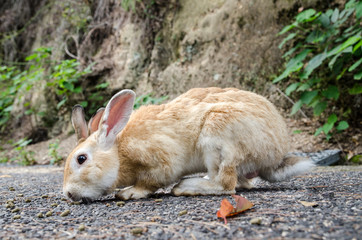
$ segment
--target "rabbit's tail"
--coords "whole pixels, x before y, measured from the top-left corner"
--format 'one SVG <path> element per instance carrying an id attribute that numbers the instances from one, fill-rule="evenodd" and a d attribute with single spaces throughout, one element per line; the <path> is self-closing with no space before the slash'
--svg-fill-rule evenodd
<path id="1" fill-rule="evenodd" d="M 261 178 L 270 182 L 273 182 L 286 180 L 294 176 L 302 174 L 307 172 L 311 170 L 315 165 L 312 160 L 308 158 L 292 155 L 294 154 L 287 154 L 283 159 L 282 163 L 276 168 L 267 170 L 262 172 L 260 175 Z"/>

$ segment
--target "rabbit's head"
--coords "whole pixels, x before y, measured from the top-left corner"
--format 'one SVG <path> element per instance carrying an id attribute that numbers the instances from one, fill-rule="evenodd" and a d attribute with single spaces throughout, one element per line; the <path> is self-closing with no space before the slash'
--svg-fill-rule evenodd
<path id="1" fill-rule="evenodd" d="M 69 155 L 65 164 L 63 190 L 64 195 L 72 200 L 77 201 L 82 200 L 87 202 L 95 199 L 110 192 L 116 187 L 120 166 L 117 143 L 117 136 L 126 125 L 131 115 L 135 98 L 135 93 L 130 90 L 123 90 L 113 96 L 105 108 L 100 109 L 90 120 L 87 127 L 83 109 L 79 104 L 74 107 L 72 113 L 72 124 L 75 130 L 78 140 L 78 144 Z"/>

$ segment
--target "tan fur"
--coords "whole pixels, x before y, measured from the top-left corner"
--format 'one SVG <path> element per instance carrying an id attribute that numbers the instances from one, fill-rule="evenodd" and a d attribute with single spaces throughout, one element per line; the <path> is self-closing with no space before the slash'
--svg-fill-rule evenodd
<path id="1" fill-rule="evenodd" d="M 259 172 L 267 179 L 278 168 L 282 169 L 286 164 L 291 166 L 302 160 L 283 162 L 289 150 L 289 139 L 284 121 L 272 104 L 261 96 L 253 93 L 232 88 L 227 89 L 213 88 L 197 88 L 190 90 L 169 103 L 156 106 L 144 106 L 133 113 L 124 129 L 118 134 L 115 145 L 105 152 L 96 145 L 97 132 L 93 133 L 85 142 L 79 144 L 68 157 L 65 167 L 64 178 L 64 188 L 67 192 L 67 186 L 74 185 L 96 184 L 88 177 L 95 168 L 94 163 L 102 170 L 99 174 L 107 175 L 107 169 L 119 165 L 116 181 L 99 195 L 107 193 L 115 187 L 134 186 L 124 190 L 118 194 L 119 198 L 125 199 L 145 197 L 159 188 L 175 182 L 185 175 L 208 170 L 209 180 L 200 178 L 183 180 L 174 188 L 173 193 L 177 195 L 222 194 L 234 193 L 236 188 L 242 187 L 251 188 L 250 181 L 245 176 L 250 173 Z M 91 148 L 94 155 L 92 164 L 82 170 L 81 177 L 75 178 L 69 162 L 74 161 L 74 153 L 86 145 Z M 87 195 L 79 192 L 80 197 Z M 85 197 L 95 198 L 93 195 Z"/>

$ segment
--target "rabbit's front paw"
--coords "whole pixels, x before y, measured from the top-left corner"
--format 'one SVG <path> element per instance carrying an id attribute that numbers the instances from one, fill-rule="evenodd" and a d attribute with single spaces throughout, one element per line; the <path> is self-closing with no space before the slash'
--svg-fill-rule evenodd
<path id="1" fill-rule="evenodd" d="M 121 200 L 125 200 L 136 199 L 145 198 L 151 193 L 152 193 L 151 191 L 146 189 L 132 186 L 133 187 L 130 187 L 120 191 L 120 192 L 115 195 L 115 197 Z"/>

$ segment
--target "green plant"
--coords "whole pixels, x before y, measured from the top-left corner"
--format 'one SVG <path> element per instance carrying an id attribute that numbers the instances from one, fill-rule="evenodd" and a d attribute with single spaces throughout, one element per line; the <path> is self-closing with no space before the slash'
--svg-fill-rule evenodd
<path id="1" fill-rule="evenodd" d="M 121 1 L 121 7 L 126 11 L 132 10 L 134 13 L 136 9 L 136 4 L 137 2 L 141 2 L 141 0 L 125 0 Z"/>
<path id="2" fill-rule="evenodd" d="M 25 59 L 26 63 L 29 66 L 27 70 L 21 71 L 18 67 L 12 66 L 0 66 L 0 87 L 1 91 L 0 96 L 0 131 L 3 131 L 6 124 L 9 121 L 14 102 L 17 98 L 22 99 L 26 93 L 36 86 L 38 81 L 44 78 L 45 68 L 49 62 L 48 59 L 51 53 L 51 48 L 38 48 L 33 54 L 29 56 Z M 25 110 L 26 108 L 25 114 L 39 113 L 33 108 L 31 108 L 29 102 L 24 103 Z"/>
<path id="3" fill-rule="evenodd" d="M 324 132 L 328 141 L 331 138 L 333 133 L 340 132 L 349 127 L 348 121 L 356 115 L 358 119 L 358 109 L 354 109 L 354 102 L 357 95 L 362 93 L 362 85 L 360 81 L 362 77 L 362 70 L 360 65 L 362 61 L 361 57 L 362 53 L 362 30 L 361 26 L 362 8 L 362 1 L 349 0 L 341 11 L 337 8 L 333 10 L 330 9 L 324 12 L 317 12 L 313 9 L 308 9 L 299 13 L 292 24 L 285 26 L 279 34 L 290 33 L 283 40 L 279 46 L 279 49 L 290 40 L 295 40 L 283 57 L 288 61 L 285 70 L 272 82 L 276 83 L 284 79 L 289 78 L 289 84 L 285 91 L 287 95 L 293 95 L 298 99 L 292 109 L 291 114 L 295 114 L 303 105 L 313 109 L 313 114 L 325 122 L 321 127 L 316 130 L 315 135 Z"/>
<path id="4" fill-rule="evenodd" d="M 10 161 L 9 157 L 8 157 L 3 153 L 5 152 L 0 152 L 0 163 L 6 163 Z"/>
<path id="5" fill-rule="evenodd" d="M 134 108 L 134 109 L 138 109 L 140 106 L 144 105 L 155 104 L 159 104 L 166 100 L 168 97 L 169 96 L 165 96 L 158 98 L 154 98 L 151 93 L 143 95 L 137 97 L 135 101 Z"/>
<path id="6" fill-rule="evenodd" d="M 36 160 L 34 158 L 34 153 L 35 152 L 26 150 L 26 146 L 33 141 L 30 139 L 28 140 L 24 138 L 20 140 L 14 144 L 14 150 L 16 151 L 17 155 L 11 160 L 15 161 L 19 161 L 20 164 L 23 165 L 27 166 L 36 164 Z"/>
<path id="7" fill-rule="evenodd" d="M 55 164 L 59 165 L 62 162 L 63 158 L 59 155 L 58 151 L 59 145 L 59 141 L 57 138 L 54 142 L 49 144 L 48 149 L 48 153 L 51 158 L 50 162 L 53 166 Z"/>
<path id="8" fill-rule="evenodd" d="M 55 92 L 57 96 L 61 97 L 62 99 L 57 105 L 57 109 L 60 109 L 68 100 L 71 95 L 76 94 L 82 93 L 83 91 L 82 87 L 78 86 L 79 80 L 81 77 L 91 72 L 91 68 L 93 65 L 88 66 L 85 70 L 78 70 L 80 63 L 73 59 L 71 60 L 63 60 L 60 64 L 56 65 L 52 68 L 52 72 L 49 76 L 50 81 L 46 85 L 52 88 Z"/>
<path id="9" fill-rule="evenodd" d="M 121 7 L 126 11 L 131 11 L 141 17 L 146 17 L 153 18 L 156 16 L 153 16 L 152 12 L 152 8 L 156 3 L 156 1 L 154 0 L 122 0 L 121 3 Z"/>
<path id="10" fill-rule="evenodd" d="M 56 108 L 59 109 L 65 106 L 69 107 L 72 103 L 67 104 L 70 98 L 79 95 L 85 96 L 84 91 L 80 85 L 80 79 L 85 75 L 91 72 L 92 64 L 83 70 L 80 69 L 80 64 L 75 60 L 64 60 L 59 63 L 49 60 L 52 53 L 51 48 L 38 48 L 29 56 L 25 59 L 26 69 L 22 70 L 17 66 L 0 66 L 0 89 L 2 90 L 0 94 L 0 132 L 4 131 L 10 118 L 15 100 L 20 100 L 33 88 L 38 85 L 39 80 L 46 80 L 49 92 L 55 93 L 57 103 Z M 24 112 L 27 115 L 34 115 L 37 122 L 37 116 L 43 117 L 46 113 L 38 111 L 38 106 L 32 106 L 31 102 L 27 101 L 18 101 L 23 102 Z M 108 84 L 99 84 L 94 89 L 99 92 L 90 95 L 90 101 L 95 105 L 102 100 L 100 90 L 104 90 Z M 88 105 L 88 101 L 81 101 L 84 106 Z"/>

